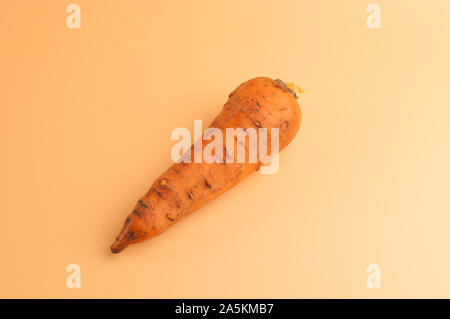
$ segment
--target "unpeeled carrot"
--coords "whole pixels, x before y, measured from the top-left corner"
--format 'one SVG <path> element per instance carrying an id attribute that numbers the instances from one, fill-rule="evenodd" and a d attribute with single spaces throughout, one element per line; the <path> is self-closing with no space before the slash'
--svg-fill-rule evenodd
<path id="1" fill-rule="evenodd" d="M 259 169 L 263 163 L 259 155 L 256 163 L 247 162 L 243 163 L 226 163 L 227 152 L 225 149 L 223 163 L 187 163 L 183 162 L 174 164 L 158 177 L 145 195 L 139 199 L 132 212 L 128 215 L 120 232 L 111 247 L 112 253 L 118 253 L 131 244 L 140 242 L 158 235 L 174 224 L 201 207 L 238 183 L 249 174 Z M 301 111 L 297 100 L 297 96 L 293 89 L 280 80 L 274 80 L 264 77 L 258 77 L 243 83 L 232 92 L 219 115 L 215 118 L 209 127 L 218 128 L 226 137 L 226 128 L 255 128 L 259 137 L 259 128 L 279 128 L 279 151 L 289 144 L 299 130 L 301 119 Z M 203 148 L 212 141 L 203 140 L 202 144 Z M 270 146 L 270 137 L 267 142 Z M 248 146 L 245 151 L 249 151 Z"/>

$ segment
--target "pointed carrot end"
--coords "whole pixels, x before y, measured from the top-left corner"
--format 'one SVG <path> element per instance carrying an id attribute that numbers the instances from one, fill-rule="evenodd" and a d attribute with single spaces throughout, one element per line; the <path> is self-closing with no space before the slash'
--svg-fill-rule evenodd
<path id="1" fill-rule="evenodd" d="M 119 253 L 127 247 L 129 243 L 127 242 L 119 242 L 117 241 L 112 244 L 114 245 L 111 245 L 110 249 L 113 254 L 117 254 Z"/>
<path id="2" fill-rule="evenodd" d="M 110 249 L 113 254 L 118 254 L 128 246 L 130 242 L 129 242 L 127 237 L 122 234 L 120 234 L 119 237 L 118 236 L 112 245 L 111 245 Z"/>

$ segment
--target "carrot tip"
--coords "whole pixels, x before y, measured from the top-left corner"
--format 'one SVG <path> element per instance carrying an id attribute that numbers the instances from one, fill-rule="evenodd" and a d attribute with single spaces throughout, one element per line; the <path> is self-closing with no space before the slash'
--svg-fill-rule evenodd
<path id="1" fill-rule="evenodd" d="M 123 250 L 128 246 L 128 242 L 123 239 L 121 240 L 117 240 L 111 245 L 110 249 L 113 254 L 117 254 L 121 252 Z"/>
<path id="2" fill-rule="evenodd" d="M 110 249 L 113 254 L 116 254 L 120 252 L 120 251 L 112 246 L 111 245 Z"/>

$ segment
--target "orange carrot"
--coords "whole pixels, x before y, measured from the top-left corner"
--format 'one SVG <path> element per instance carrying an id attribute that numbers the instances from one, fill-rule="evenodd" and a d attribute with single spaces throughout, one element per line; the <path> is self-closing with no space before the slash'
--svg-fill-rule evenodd
<path id="1" fill-rule="evenodd" d="M 112 253 L 118 253 L 124 249 L 130 244 L 140 242 L 160 234 L 172 225 L 196 210 L 235 185 L 248 175 L 261 167 L 262 161 L 259 156 L 257 162 L 231 163 L 226 163 L 227 150 L 225 150 L 223 162 L 205 163 L 175 163 L 157 178 L 147 193 L 139 199 L 135 207 L 126 219 L 122 229 L 111 247 Z M 226 128 L 253 128 L 260 134 L 258 128 L 279 128 L 279 150 L 283 149 L 295 136 L 300 126 L 301 118 L 301 113 L 296 94 L 290 87 L 280 80 L 274 80 L 264 77 L 258 77 L 250 80 L 242 84 L 231 93 L 221 112 L 209 126 L 218 129 L 226 136 Z M 201 143 L 203 148 L 212 141 L 205 140 Z M 249 152 L 248 146 L 244 151 Z M 270 137 L 267 142 L 270 146 Z"/>

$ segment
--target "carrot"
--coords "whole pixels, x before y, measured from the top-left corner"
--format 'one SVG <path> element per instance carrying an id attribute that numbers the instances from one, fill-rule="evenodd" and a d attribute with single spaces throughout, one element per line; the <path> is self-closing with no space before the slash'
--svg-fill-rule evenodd
<path id="1" fill-rule="evenodd" d="M 251 162 L 247 160 L 243 163 L 234 162 L 230 163 L 224 158 L 229 155 L 225 149 L 223 162 L 203 163 L 175 163 L 160 176 L 156 180 L 146 194 L 139 199 L 133 210 L 126 219 L 122 229 L 111 247 L 112 253 L 118 253 L 124 249 L 130 244 L 137 243 L 160 234 L 172 225 L 218 196 L 235 185 L 252 172 L 257 171 L 263 165 L 262 160 L 259 156 L 256 162 Z M 274 80 L 264 77 L 258 77 L 243 83 L 231 93 L 221 112 L 209 126 L 220 129 L 225 137 L 226 128 L 254 128 L 259 136 L 259 128 L 279 128 L 279 150 L 283 149 L 295 136 L 300 126 L 301 118 L 301 111 L 292 85 L 287 85 L 280 80 Z M 202 148 L 212 141 L 202 140 Z M 248 146 L 244 151 L 249 152 Z M 270 137 L 267 144 L 270 145 Z"/>

